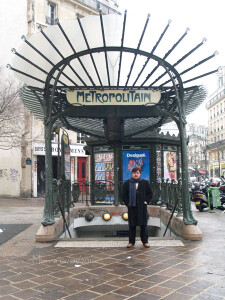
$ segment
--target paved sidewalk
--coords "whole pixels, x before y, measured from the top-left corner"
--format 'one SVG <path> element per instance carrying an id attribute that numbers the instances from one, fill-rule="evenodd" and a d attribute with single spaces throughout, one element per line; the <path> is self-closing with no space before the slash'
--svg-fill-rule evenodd
<path id="1" fill-rule="evenodd" d="M 33 199 L 25 203 L 26 200 L 13 200 L 14 212 L 8 201 L 5 205 L 0 199 L 0 207 L 1 213 L 0 224 L 7 224 L 5 212 L 9 212 L 9 225 L 14 215 L 16 224 L 32 224 L 0 247 L 0 299 L 77 299 L 81 300 L 96 299 L 116 300 L 125 299 L 141 300 L 156 299 L 180 300 L 191 299 L 211 299 L 216 300 L 225 299 L 225 234 L 224 230 L 225 214 L 217 209 L 215 215 L 204 212 L 193 211 L 203 233 L 203 241 L 193 242 L 182 241 L 185 246 L 164 247 L 158 246 L 147 249 L 140 244 L 131 249 L 127 249 L 123 247 L 115 248 L 54 248 L 55 243 L 40 244 L 34 242 L 34 235 L 40 224 L 43 208 L 43 203 Z M 22 202 L 23 210 L 19 207 Z"/>

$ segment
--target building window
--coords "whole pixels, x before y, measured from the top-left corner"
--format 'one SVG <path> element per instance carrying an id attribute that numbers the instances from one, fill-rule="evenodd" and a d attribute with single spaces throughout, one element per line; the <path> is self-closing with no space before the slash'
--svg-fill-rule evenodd
<path id="1" fill-rule="evenodd" d="M 47 4 L 46 20 L 46 24 L 51 25 L 52 25 L 56 24 L 57 12 L 57 5 L 53 3 L 49 2 Z"/>
<path id="2" fill-rule="evenodd" d="M 224 159 L 225 157 L 225 150 L 222 150 L 222 159 Z"/>
<path id="3" fill-rule="evenodd" d="M 85 178 L 86 177 L 85 166 L 86 168 L 86 163 L 84 162 L 82 162 L 82 178 Z"/>
<path id="4" fill-rule="evenodd" d="M 96 4 L 97 4 L 97 10 L 101 9 L 101 4 L 98 0 Z"/>
<path id="5" fill-rule="evenodd" d="M 55 131 L 54 133 L 53 131 L 51 134 L 51 140 L 54 141 L 55 141 L 56 135 Z"/>
<path id="6" fill-rule="evenodd" d="M 85 143 L 85 134 L 79 133 L 77 133 L 77 143 Z"/>
<path id="7" fill-rule="evenodd" d="M 223 76 L 220 76 L 219 79 L 219 86 L 220 88 L 223 84 Z"/>

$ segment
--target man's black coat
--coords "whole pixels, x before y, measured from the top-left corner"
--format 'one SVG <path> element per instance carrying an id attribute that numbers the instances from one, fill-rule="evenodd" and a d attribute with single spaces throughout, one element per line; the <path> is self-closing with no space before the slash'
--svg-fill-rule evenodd
<path id="1" fill-rule="evenodd" d="M 141 180 L 138 185 L 138 188 L 136 192 L 136 206 L 134 207 L 129 207 L 129 182 L 128 180 L 123 184 L 122 193 L 122 200 L 124 203 L 128 208 L 128 217 L 129 225 L 132 226 L 138 226 L 147 225 L 148 214 L 147 211 L 147 204 L 144 204 L 145 200 L 149 205 L 152 198 L 152 191 L 149 182 L 146 180 Z"/>

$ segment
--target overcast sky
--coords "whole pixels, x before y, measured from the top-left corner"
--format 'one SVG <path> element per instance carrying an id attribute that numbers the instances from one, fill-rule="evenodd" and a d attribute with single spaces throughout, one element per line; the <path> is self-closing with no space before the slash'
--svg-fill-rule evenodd
<path id="1" fill-rule="evenodd" d="M 225 65 L 225 44 L 223 35 L 224 31 L 223 29 L 225 25 L 224 19 L 225 9 L 225 0 L 191 0 L 187 1 L 181 0 L 123 0 L 118 0 L 119 7 L 122 13 L 127 9 L 127 17 L 133 18 L 134 22 L 144 23 L 149 12 L 151 16 L 149 26 L 152 26 L 152 31 L 157 31 L 157 27 L 163 29 L 169 19 L 173 20 L 172 21 L 168 34 L 176 43 L 176 38 L 180 33 L 185 31 L 185 28 L 189 27 L 190 31 L 187 38 L 190 43 L 191 47 L 193 47 L 199 43 L 204 37 L 207 38 L 207 42 L 200 48 L 204 48 L 199 54 L 198 61 L 194 61 L 194 63 L 198 62 L 204 58 L 209 56 L 214 53 L 215 50 L 218 50 L 219 54 L 204 66 L 205 70 L 203 73 L 217 69 L 217 67 Z M 207 125 L 207 113 L 204 102 L 192 115 L 188 117 L 188 121 Z M 203 84 L 207 87 L 209 95 L 213 93 L 217 86 L 216 76 L 215 74 L 197 81 L 193 82 L 193 84 Z M 199 118 L 199 114 L 201 111 L 201 118 Z M 176 58 L 179 59 L 180 55 Z M 185 53 L 181 53 L 183 56 Z"/>

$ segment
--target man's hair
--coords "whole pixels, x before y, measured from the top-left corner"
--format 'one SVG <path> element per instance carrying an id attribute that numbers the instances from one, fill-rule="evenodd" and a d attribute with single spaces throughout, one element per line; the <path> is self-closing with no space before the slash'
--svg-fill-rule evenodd
<path id="1" fill-rule="evenodd" d="M 132 169 L 132 173 L 139 171 L 141 174 L 141 169 L 139 167 L 135 167 Z"/>

